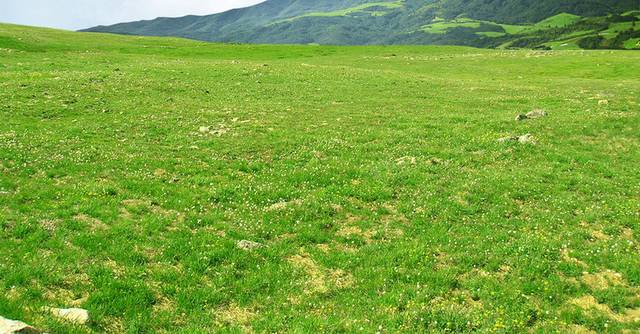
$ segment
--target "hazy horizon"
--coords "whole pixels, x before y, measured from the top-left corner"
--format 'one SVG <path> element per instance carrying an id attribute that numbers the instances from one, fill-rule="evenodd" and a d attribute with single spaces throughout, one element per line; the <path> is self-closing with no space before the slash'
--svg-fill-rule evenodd
<path id="1" fill-rule="evenodd" d="M 101 25 L 106 25 L 132 21 L 152 19 L 159 17 L 176 17 L 188 15 L 206 15 L 225 11 L 230 9 L 244 7 L 262 2 L 265 0 L 219 0 L 215 1 L 205 0 L 93 0 L 89 2 L 82 0 L 59 0 L 54 2 L 49 0 L 2 0 L 0 4 L 0 22 L 75 30 Z"/>

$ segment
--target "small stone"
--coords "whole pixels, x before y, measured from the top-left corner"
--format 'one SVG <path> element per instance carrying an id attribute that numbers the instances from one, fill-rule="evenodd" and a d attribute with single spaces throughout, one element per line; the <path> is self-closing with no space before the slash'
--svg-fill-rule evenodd
<path id="1" fill-rule="evenodd" d="M 38 334 L 42 332 L 25 323 L 18 321 L 7 319 L 0 316 L 0 334 Z"/>
<path id="2" fill-rule="evenodd" d="M 516 117 L 516 121 L 522 121 L 530 119 L 535 119 L 545 117 L 547 116 L 547 112 L 541 109 L 536 109 L 526 114 L 520 114 Z"/>
<path id="3" fill-rule="evenodd" d="M 524 134 L 526 135 L 517 136 L 513 136 L 505 137 L 498 139 L 498 142 L 502 143 L 507 142 L 518 142 L 522 144 L 535 144 L 535 138 L 533 135 L 529 134 Z"/>
<path id="4" fill-rule="evenodd" d="M 526 135 L 519 136 L 517 140 L 518 140 L 519 143 L 526 144 L 534 144 L 535 142 L 535 138 L 530 134 L 524 134 Z"/>
<path id="5" fill-rule="evenodd" d="M 541 109 L 536 109 L 530 112 L 525 115 L 528 119 L 533 119 L 540 118 L 548 116 L 547 115 L 546 111 Z"/>
<path id="6" fill-rule="evenodd" d="M 78 308 L 63 309 L 55 308 L 49 308 L 49 310 L 53 316 L 73 323 L 82 325 L 86 324 L 89 320 L 89 314 L 87 310 Z"/>
<path id="7" fill-rule="evenodd" d="M 516 141 L 518 140 L 518 137 L 516 136 L 511 136 L 507 137 L 503 137 L 498 139 L 498 142 L 503 143 L 505 142 Z"/>
<path id="8" fill-rule="evenodd" d="M 251 250 L 264 247 L 264 245 L 260 243 L 247 240 L 241 240 L 237 242 L 236 245 L 239 249 L 246 250 Z"/>
<path id="9" fill-rule="evenodd" d="M 396 164 L 398 165 L 402 165 L 407 164 L 416 165 L 417 161 L 418 160 L 414 157 L 410 156 L 406 156 L 396 160 Z"/>
<path id="10" fill-rule="evenodd" d="M 601 100 L 599 100 L 598 103 L 598 105 L 608 105 L 609 103 L 609 101 L 605 99 Z"/>
<path id="11" fill-rule="evenodd" d="M 210 132 L 210 127 L 206 126 L 203 126 L 199 127 L 199 132 L 202 133 L 206 133 Z"/>

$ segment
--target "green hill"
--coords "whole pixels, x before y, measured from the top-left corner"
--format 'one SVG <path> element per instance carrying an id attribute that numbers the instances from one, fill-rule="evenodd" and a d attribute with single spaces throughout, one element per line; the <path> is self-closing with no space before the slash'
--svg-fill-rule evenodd
<path id="1" fill-rule="evenodd" d="M 621 20 L 638 21 L 638 15 L 628 11 L 640 8 L 637 0 L 597 0 L 593 1 L 571 0 L 565 1 L 549 0 L 532 2 L 521 0 L 480 1 L 444 0 L 433 1 L 415 0 L 354 0 L 350 1 L 270 0 L 258 5 L 207 16 L 190 16 L 179 18 L 166 18 L 90 28 L 86 31 L 155 36 L 177 36 L 207 41 L 282 44 L 327 44 L 350 45 L 385 44 L 447 44 L 483 47 L 497 47 L 505 44 L 514 47 L 535 47 L 544 48 L 564 42 L 563 38 L 578 31 L 586 32 L 582 37 L 586 42 L 570 41 L 575 46 L 613 48 L 624 48 L 634 43 L 629 42 L 639 37 L 632 28 L 615 34 L 614 42 L 594 41 L 600 33 Z M 627 12 L 623 19 L 619 15 Z M 599 17 L 598 23 L 591 21 Z"/>
<path id="2" fill-rule="evenodd" d="M 358 47 L 213 44 L 183 39 L 70 32 L 0 24 L 0 317 L 24 321 L 48 333 L 633 333 L 640 331 L 637 315 L 640 311 L 640 199 L 640 99 L 640 52 L 582 51 L 491 50 L 445 46 L 372 46 Z M 76 307 L 88 310 L 91 321 L 82 326 L 54 317 L 48 307 Z M 515 117 L 539 109 L 536 119 Z"/>

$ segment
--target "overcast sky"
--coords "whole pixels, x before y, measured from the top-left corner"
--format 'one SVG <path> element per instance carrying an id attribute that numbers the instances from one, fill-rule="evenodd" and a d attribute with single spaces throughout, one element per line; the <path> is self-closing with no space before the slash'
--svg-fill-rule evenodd
<path id="1" fill-rule="evenodd" d="M 100 25 L 104 25 L 146 19 L 151 19 L 162 16 L 174 17 L 192 14 L 197 15 L 205 15 L 220 12 L 233 8 L 244 7 L 264 1 L 262 0 L 0 0 L 0 22 L 60 28 L 75 30 Z"/>

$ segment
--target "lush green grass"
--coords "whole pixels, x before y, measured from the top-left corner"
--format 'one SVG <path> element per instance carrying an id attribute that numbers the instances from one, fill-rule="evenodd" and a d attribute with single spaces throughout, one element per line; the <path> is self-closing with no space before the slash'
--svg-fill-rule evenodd
<path id="1" fill-rule="evenodd" d="M 330 47 L 218 45 L 175 39 L 124 37 L 0 25 L 0 316 L 26 321 L 54 333 L 333 332 L 574 332 L 588 329 L 599 332 L 639 331 L 640 324 L 632 319 L 640 307 L 640 121 L 638 93 L 640 89 L 640 53 L 604 51 L 498 51 L 451 47 Z M 50 318 L 41 306 L 88 308 L 94 321 L 88 326 L 75 328 Z M 497 138 L 528 133 L 534 135 L 538 144 L 498 143 Z M 515 115 L 544 107 L 549 117 L 516 123 Z M 236 241 L 244 239 L 262 242 L 265 247 L 250 251 L 237 250 Z"/>
<path id="2" fill-rule="evenodd" d="M 577 44 L 577 39 L 569 39 L 571 40 L 566 40 L 550 42 L 545 44 L 545 45 L 549 47 L 553 50 L 579 50 L 580 48 Z"/>
<path id="3" fill-rule="evenodd" d="M 497 23 L 489 21 L 485 21 L 466 18 L 459 18 L 451 20 L 444 20 L 440 18 L 436 19 L 430 24 L 424 26 L 423 31 L 434 34 L 445 34 L 455 28 L 480 28 L 481 24 L 485 24 L 491 26 L 497 26 L 501 27 L 504 33 L 492 31 L 484 32 L 477 32 L 478 35 L 492 37 L 501 37 L 506 34 L 515 35 L 525 33 L 534 33 L 541 30 L 558 27 L 566 26 L 580 19 L 579 16 L 568 14 L 560 14 L 544 20 L 536 24 L 528 25 L 514 25 Z"/>
<path id="4" fill-rule="evenodd" d="M 503 24 L 487 21 L 476 20 L 467 18 L 461 18 L 450 20 L 445 20 L 437 18 L 430 24 L 423 26 L 423 31 L 427 33 L 438 34 L 444 34 L 455 28 L 480 28 L 482 24 L 502 27 L 505 33 L 501 33 L 492 31 L 486 32 L 478 32 L 479 35 L 493 37 L 497 37 L 504 36 L 504 34 L 518 34 L 522 32 L 531 30 L 533 26 L 527 25 L 515 25 Z"/>
<path id="5" fill-rule="evenodd" d="M 633 38 L 635 39 L 631 39 L 625 42 L 625 47 L 628 49 L 640 49 L 640 38 Z"/>
<path id="6" fill-rule="evenodd" d="M 614 38 L 621 32 L 629 30 L 640 30 L 640 24 L 636 25 L 635 25 L 631 22 L 621 22 L 619 23 L 615 23 L 610 25 L 608 29 L 601 32 L 599 34 L 604 37 L 608 39 L 610 39 Z"/>
<path id="7" fill-rule="evenodd" d="M 526 31 L 531 31 L 532 27 L 528 25 L 517 25 L 499 24 L 504 30 L 507 34 L 511 34 L 514 35 L 522 33 Z"/>
<path id="8" fill-rule="evenodd" d="M 506 33 L 500 32 L 476 32 L 477 35 L 490 37 L 494 38 L 497 37 L 501 37 L 506 35 Z"/>
<path id="9" fill-rule="evenodd" d="M 581 17 L 576 15 L 566 13 L 563 13 L 550 17 L 533 25 L 537 28 L 552 28 L 563 27 L 568 26 L 576 22 L 581 20 Z"/>
<path id="10" fill-rule="evenodd" d="M 465 18 L 460 18 L 458 19 L 443 21 L 439 20 L 427 25 L 423 26 L 422 29 L 424 32 L 432 34 L 445 34 L 450 30 L 454 28 L 479 28 L 481 24 L 481 21 Z"/>
<path id="11" fill-rule="evenodd" d="M 458 18 L 450 20 L 446 20 L 438 17 L 429 24 L 422 27 L 421 31 L 436 36 L 442 36 L 445 40 L 447 36 L 457 36 L 462 33 L 472 33 L 478 36 L 485 37 L 482 41 L 499 49 L 503 49 L 515 46 L 520 47 L 526 46 L 532 48 L 541 46 L 550 48 L 554 50 L 573 50 L 580 49 L 580 40 L 584 38 L 591 38 L 601 36 L 611 41 L 616 41 L 622 33 L 634 29 L 640 29 L 631 22 L 614 22 L 611 17 L 582 18 L 576 15 L 563 13 L 548 18 L 535 24 L 523 25 L 512 25 L 466 18 Z M 618 42 L 606 44 L 607 48 L 630 49 L 629 45 L 633 44 L 633 40 L 625 43 Z M 585 25 L 590 26 L 590 30 L 585 30 Z M 474 39 L 467 36 L 467 40 Z M 491 39 L 498 39 L 492 43 Z M 458 43 L 462 40 L 458 38 Z M 519 42 L 524 40 L 524 44 Z"/>

